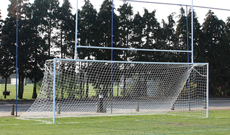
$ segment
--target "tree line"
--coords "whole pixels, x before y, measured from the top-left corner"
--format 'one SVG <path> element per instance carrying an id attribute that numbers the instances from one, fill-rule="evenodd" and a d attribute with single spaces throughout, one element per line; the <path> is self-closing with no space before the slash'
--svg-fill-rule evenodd
<path id="1" fill-rule="evenodd" d="M 58 0 L 34 0 L 34 3 L 31 3 L 26 0 L 19 0 L 19 28 L 18 57 L 19 87 L 18 96 L 21 100 L 23 97 L 24 77 L 29 78 L 34 82 L 33 98 L 37 98 L 36 88 L 36 84 L 42 79 L 43 75 L 44 64 L 47 59 L 51 59 L 55 57 L 74 59 L 75 41 L 75 25 L 76 15 L 71 12 L 72 8 L 69 0 L 65 0 L 60 6 Z M 132 4 L 125 2 L 116 9 L 115 8 L 113 26 L 114 34 L 113 47 L 129 48 L 185 50 L 192 48 L 187 48 L 187 34 L 186 21 L 188 21 L 189 43 L 191 42 L 191 10 L 188 15 L 188 19 L 183 7 L 181 7 L 178 17 L 180 18 L 175 22 L 175 13 L 171 13 L 166 20 L 158 21 L 156 17 L 156 11 L 150 11 L 145 8 L 143 14 L 134 12 Z M 226 96 L 230 94 L 230 82 L 229 61 L 228 54 L 230 54 L 230 17 L 225 21 L 221 20 L 210 10 L 206 15 L 204 22 L 201 25 L 198 21 L 197 13 L 194 10 L 194 62 L 209 62 L 210 76 L 209 80 L 210 84 L 210 96 Z M 89 0 L 84 0 L 84 5 L 78 11 L 78 45 L 90 46 L 111 47 L 111 23 L 112 4 L 111 0 L 104 0 L 99 10 L 96 10 Z M 16 57 L 16 4 L 17 0 L 9 0 L 10 4 L 8 7 L 8 17 L 3 20 L 4 24 L 2 28 L 0 52 L 0 74 L 3 78 L 7 79 L 11 74 L 15 73 Z M 151 52 L 114 50 L 113 60 L 124 61 L 168 62 L 187 62 L 187 53 Z M 86 59 L 107 60 L 111 60 L 111 50 L 101 49 L 88 49 L 78 48 L 78 59 Z"/>

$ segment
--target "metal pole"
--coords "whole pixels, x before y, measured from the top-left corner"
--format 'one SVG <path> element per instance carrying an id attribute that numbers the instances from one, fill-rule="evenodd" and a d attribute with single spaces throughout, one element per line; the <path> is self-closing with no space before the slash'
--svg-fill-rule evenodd
<path id="1" fill-rule="evenodd" d="M 56 103 L 56 99 L 55 101 L 56 95 L 56 84 L 55 86 L 56 82 L 56 63 L 57 59 L 55 57 L 54 62 L 53 69 L 54 67 L 53 72 L 53 123 L 55 123 L 55 108 L 56 104 L 55 106 Z"/>
<path id="2" fill-rule="evenodd" d="M 112 46 L 111 53 L 111 61 L 113 61 L 113 25 L 114 21 L 113 23 L 114 19 L 113 21 L 114 17 L 114 14 L 113 16 L 114 12 L 114 7 L 113 3 L 114 5 L 113 0 L 112 1 L 112 16 L 111 21 L 112 19 L 111 23 L 112 21 L 111 26 L 111 48 Z M 112 115 L 113 103 L 113 63 L 111 63 L 111 113 Z"/>
<path id="3" fill-rule="evenodd" d="M 182 62 L 184 63 L 177 62 L 173 63 L 175 62 L 148 62 L 132 61 L 114 61 L 108 60 L 110 61 L 106 60 L 90 60 L 80 59 L 76 60 L 72 59 L 66 59 L 56 58 L 57 62 L 59 60 L 72 61 L 87 62 L 85 61 L 90 62 L 99 62 L 103 63 L 101 62 L 112 63 L 132 63 L 147 64 L 166 64 L 181 65 L 189 65 L 187 64 L 197 66 L 205 65 L 208 63 L 192 63 Z M 194 70 L 195 72 L 195 69 Z"/>
<path id="4" fill-rule="evenodd" d="M 187 37 L 187 51 L 189 51 L 189 35 L 188 22 L 188 8 L 186 5 L 186 23 Z M 187 52 L 187 61 L 189 64 L 189 52 Z"/>
<path id="5" fill-rule="evenodd" d="M 143 49 L 129 48 L 125 48 L 111 47 L 105 47 L 91 46 L 78 46 L 78 48 L 89 48 L 100 49 L 104 49 L 117 50 L 121 50 L 136 51 L 145 51 L 160 52 L 177 52 L 184 53 L 182 52 L 187 53 L 187 52 L 191 53 L 193 51 L 181 50 L 168 50 L 154 49 Z"/>
<path id="6" fill-rule="evenodd" d="M 19 6 L 19 0 L 17 0 L 17 13 L 16 28 L 16 117 L 17 115 L 17 95 L 18 97 L 17 92 L 17 83 L 18 69 L 18 19 L 19 13 L 18 15 L 19 8 L 18 4 Z"/>
<path id="7" fill-rule="evenodd" d="M 186 22 L 187 36 L 187 50 L 189 50 L 189 36 L 188 23 L 188 8 L 186 5 Z M 190 96 L 190 77 L 188 77 L 188 96 L 189 100 L 188 98 L 189 102 L 189 112 L 191 107 L 190 99 L 191 101 Z M 189 63 L 189 53 L 187 53 L 187 62 Z M 188 66 L 188 72 L 189 70 L 189 65 Z"/>
<path id="8" fill-rule="evenodd" d="M 76 0 L 76 24 L 75 29 L 76 27 L 75 34 L 75 61 L 77 58 L 77 44 L 78 40 L 77 42 L 78 35 L 77 37 L 78 29 L 78 0 Z"/>
<path id="9" fill-rule="evenodd" d="M 192 0 L 191 11 L 191 49 L 192 51 L 191 56 L 192 54 L 191 59 L 191 63 L 194 63 L 194 40 L 193 42 L 194 38 L 193 35 L 194 37 L 193 30 L 193 0 Z"/>

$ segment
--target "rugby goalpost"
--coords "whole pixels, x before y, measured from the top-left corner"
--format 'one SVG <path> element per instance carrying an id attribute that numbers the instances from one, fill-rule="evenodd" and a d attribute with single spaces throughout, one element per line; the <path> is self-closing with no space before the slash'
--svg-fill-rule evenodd
<path id="1" fill-rule="evenodd" d="M 77 34 L 76 34 L 75 53 L 75 59 L 60 59 L 56 58 L 52 60 L 47 60 L 45 64 L 45 71 L 41 89 L 37 98 L 30 108 L 21 118 L 53 118 L 53 123 L 55 123 L 55 118 L 58 117 L 95 116 L 114 115 L 130 115 L 153 114 L 164 114 L 168 112 L 175 114 L 203 117 L 208 117 L 208 92 L 209 86 L 208 82 L 209 74 L 208 63 L 193 63 L 193 0 L 191 5 L 192 11 L 192 23 L 191 28 L 192 37 L 191 50 L 167 50 L 128 48 L 113 48 L 113 36 L 111 40 L 112 47 L 78 46 L 77 45 Z M 111 61 L 91 60 L 81 60 L 77 59 L 77 48 L 89 48 L 100 49 L 121 50 L 149 51 L 168 52 L 182 52 L 191 53 L 191 63 L 150 62 Z M 112 31 L 111 35 L 113 35 L 113 25 L 112 23 Z M 77 20 L 76 22 L 76 33 L 77 33 Z M 76 18 L 78 18 L 78 14 L 76 14 Z"/>

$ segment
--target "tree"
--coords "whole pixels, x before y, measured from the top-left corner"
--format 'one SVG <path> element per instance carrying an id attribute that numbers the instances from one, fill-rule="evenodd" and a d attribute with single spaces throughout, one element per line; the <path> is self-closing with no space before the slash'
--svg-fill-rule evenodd
<path id="1" fill-rule="evenodd" d="M 9 49 L 8 39 L 9 40 L 10 40 L 8 35 L 11 29 L 11 28 L 7 26 L 9 25 L 3 25 L 3 28 L 1 28 L 1 33 L 2 33 L 1 37 L 0 52 L 0 75 L 1 75 L 4 80 L 5 78 L 5 93 L 7 90 L 7 78 L 9 78 L 12 73 L 13 73 L 15 69 L 14 66 L 15 62 L 14 61 L 14 57 L 12 55 L 15 51 L 13 52 L 9 51 L 13 48 Z M 5 20 L 8 21 L 9 21 L 9 19 Z M 6 95 L 3 97 L 6 98 Z M 6 24 L 8 24 L 7 22 Z"/>
<path id="2" fill-rule="evenodd" d="M 56 31 L 56 36 L 52 37 L 57 48 L 60 48 L 60 54 L 61 58 L 73 58 L 74 51 L 74 44 L 75 46 L 74 38 L 72 38 L 72 36 L 74 33 L 75 27 L 74 18 L 71 12 L 72 7 L 71 6 L 69 0 L 64 0 L 64 1 L 61 7 L 59 8 L 58 9 L 57 20 Z"/>
<path id="3" fill-rule="evenodd" d="M 83 5 L 82 10 L 79 14 L 79 25 L 81 25 L 81 27 L 79 30 L 80 35 L 79 36 L 80 40 L 80 44 L 86 46 L 97 46 L 99 41 L 98 38 L 97 33 L 99 30 L 99 28 L 97 26 L 97 13 L 96 8 L 95 10 L 92 4 L 91 4 L 89 0 L 85 0 L 85 4 Z M 91 57 L 95 57 L 95 50 L 87 49 L 79 49 L 79 57 L 82 59 L 91 59 Z"/>
<path id="4" fill-rule="evenodd" d="M 228 69 L 229 65 L 228 55 L 230 52 L 229 43 L 225 31 L 226 26 L 225 23 L 221 20 L 219 20 L 217 16 L 210 10 L 206 15 L 205 22 L 203 23 L 202 30 L 204 34 L 205 41 L 204 48 L 204 52 L 207 59 L 207 62 L 209 62 L 210 74 L 210 94 L 212 95 L 216 94 L 221 95 L 222 91 L 224 96 L 225 95 L 228 88 L 229 78 L 229 73 Z"/>
<path id="5" fill-rule="evenodd" d="M 131 46 L 131 41 L 132 27 L 132 23 L 133 19 L 132 18 L 133 13 L 132 6 L 128 3 L 126 2 L 118 8 L 119 16 L 118 15 L 119 23 L 119 41 L 118 43 L 119 47 L 130 48 Z M 120 52 L 120 56 L 122 60 L 127 61 L 131 58 L 131 52 L 129 51 L 118 51 Z M 127 73 L 125 72 L 128 67 L 124 63 L 124 81 L 123 79 L 124 84 L 123 88 L 124 90 L 123 95 L 125 95 L 126 91 L 126 81 Z"/>
<path id="6" fill-rule="evenodd" d="M 45 43 L 40 36 L 34 38 L 34 44 L 32 48 L 31 49 L 32 54 L 31 55 L 31 61 L 29 61 L 29 68 L 27 72 L 27 77 L 29 77 L 32 81 L 34 84 L 32 98 L 35 99 L 37 98 L 37 94 L 36 90 L 37 82 L 39 82 L 43 77 L 43 73 L 45 61 L 50 58 L 49 56 L 44 53 L 49 49 L 45 47 L 44 48 Z"/>
<path id="7" fill-rule="evenodd" d="M 24 78 L 27 77 L 33 78 L 33 82 L 35 83 L 34 87 L 36 87 L 36 82 L 43 77 L 42 76 L 41 71 L 43 67 L 44 63 L 44 62 L 47 58 L 45 55 L 45 51 L 47 51 L 47 49 L 45 45 L 44 47 L 44 42 L 40 36 L 39 37 L 36 25 L 37 20 L 33 20 L 32 4 L 26 2 L 22 3 L 21 2 L 20 18 L 18 28 L 19 28 L 18 53 L 18 62 L 19 84 L 18 95 L 19 99 L 23 99 L 24 85 Z M 5 24 L 4 33 L 6 36 L 4 47 L 12 54 L 8 54 L 12 59 L 12 60 L 15 64 L 16 58 L 15 54 L 16 50 L 16 45 L 15 41 L 16 41 L 15 37 L 16 33 L 16 25 L 15 19 L 16 21 L 15 15 L 10 12 L 9 11 L 8 17 Z M 36 96 L 36 90 L 33 94 L 34 99 Z M 11 6 L 12 7 L 17 8 L 11 5 L 10 5 L 8 9 L 10 11 Z M 36 74 L 30 74 L 32 73 L 38 73 Z M 15 70 L 15 66 L 14 64 L 14 68 Z M 15 3 L 10 3 L 13 4 Z"/>
<path id="8" fill-rule="evenodd" d="M 1 9 L 0 12 L 0 74 L 4 80 L 5 77 L 5 93 L 7 90 L 7 79 L 13 71 L 13 64 L 12 57 L 8 54 L 10 53 L 7 49 L 6 47 L 5 49 L 5 44 L 3 47 L 3 45 L 7 39 L 7 35 L 3 34 L 2 30 L 3 30 L 4 23 L 2 19 L 1 18 Z M 4 95 L 4 98 L 6 98 L 6 95 Z"/>
<path id="9" fill-rule="evenodd" d="M 83 5 L 82 10 L 79 14 L 80 22 L 79 21 L 80 26 L 81 26 L 79 31 L 80 35 L 79 34 L 80 40 L 80 44 L 86 46 L 97 46 L 99 42 L 98 38 L 97 33 L 99 30 L 97 26 L 97 13 L 96 8 L 95 10 L 92 4 L 91 4 L 89 0 L 85 0 L 85 4 Z M 89 60 L 96 56 L 95 49 L 94 50 L 90 49 L 85 49 L 79 49 L 78 53 L 80 54 L 78 55 L 80 59 L 87 59 Z M 89 86 L 89 78 L 87 77 L 86 83 L 86 98 L 88 98 Z M 84 80 L 81 80 L 81 87 L 80 86 L 81 91 L 83 90 L 82 86 L 85 86 L 84 83 L 83 85 Z M 84 68 L 86 67 L 81 67 Z"/>
<path id="10" fill-rule="evenodd" d="M 132 22 L 133 30 L 131 40 L 131 44 L 132 42 L 131 46 L 135 48 L 142 48 L 143 46 L 144 41 L 142 40 L 143 36 L 143 33 L 145 26 L 143 18 L 139 13 L 138 11 L 138 13 L 134 15 L 134 18 Z M 135 56 L 131 59 L 135 61 L 140 61 L 144 60 L 144 53 L 139 51 L 135 51 L 134 53 L 133 51 L 133 56 Z"/>
<path id="11" fill-rule="evenodd" d="M 176 35 L 174 46 L 173 46 L 175 50 L 191 50 L 191 33 L 191 9 L 188 15 L 186 15 L 184 10 L 185 9 L 181 8 L 178 23 L 176 30 L 175 37 Z M 199 24 L 197 16 L 195 11 L 193 11 L 193 24 L 194 46 L 194 60 L 199 62 L 203 62 L 205 61 L 204 56 L 202 52 L 203 48 L 202 47 L 204 40 L 203 36 L 204 36 L 201 30 L 201 25 Z M 181 62 L 187 62 L 187 53 L 178 53 L 176 56 L 174 61 Z M 187 48 L 187 22 L 185 21 L 188 21 L 188 36 L 189 41 L 188 42 L 189 48 Z M 190 59 L 190 54 L 189 57 Z"/>
<path id="12" fill-rule="evenodd" d="M 168 23 L 166 23 L 163 19 L 162 22 L 163 26 L 162 28 L 162 32 L 158 34 L 160 35 L 161 33 L 161 38 L 160 42 L 162 47 L 160 48 L 168 50 L 173 49 L 173 48 L 175 41 L 175 28 L 176 24 L 173 18 L 174 18 L 174 13 L 173 13 L 171 14 L 167 17 L 168 19 Z M 172 62 L 173 60 L 173 53 L 162 52 L 161 54 L 162 54 L 161 58 L 159 58 L 161 62 L 166 61 L 166 62 L 168 61 Z"/>
<path id="13" fill-rule="evenodd" d="M 47 35 L 45 35 L 45 36 L 48 41 L 49 51 L 48 50 L 49 56 L 51 56 L 52 40 L 51 42 L 52 38 L 52 32 L 53 32 L 55 27 L 57 24 L 57 18 L 58 18 L 57 16 L 59 7 L 59 3 L 58 0 L 47 0 L 48 2 L 49 7 L 47 11 L 46 22 L 47 20 L 48 24 L 46 28 Z"/>
<path id="14" fill-rule="evenodd" d="M 143 33 L 143 37 L 145 41 L 143 45 L 143 48 L 148 49 L 158 49 L 162 46 L 161 45 L 157 43 L 159 43 L 160 36 L 157 34 L 161 32 L 160 24 L 159 23 L 155 17 L 156 12 L 155 10 L 151 12 L 150 12 L 146 9 L 144 9 L 143 22 L 145 25 L 144 31 Z M 145 52 L 144 55 L 145 58 L 144 59 L 145 61 L 149 61 L 150 62 L 155 61 L 155 62 L 159 60 L 159 57 L 157 53 L 155 52 Z"/>
<path id="15" fill-rule="evenodd" d="M 51 49 L 54 45 L 52 47 L 52 36 L 56 34 L 53 33 L 56 27 L 57 23 L 59 4 L 58 0 L 36 0 L 34 1 L 33 10 L 33 14 L 37 21 L 38 22 L 35 22 L 37 26 L 37 30 L 40 32 L 38 33 L 43 35 L 43 39 L 45 39 L 47 44 L 48 44 L 49 49 L 48 50 L 48 55 L 51 56 Z"/>
<path id="16" fill-rule="evenodd" d="M 187 15 L 182 7 L 181 6 L 180 13 L 178 23 L 176 30 L 175 36 L 176 36 L 175 42 L 173 48 L 176 50 L 187 50 L 187 27 L 186 29 L 187 25 L 186 20 Z M 180 62 L 187 61 L 187 54 L 183 53 L 185 54 L 177 53 L 175 57 L 175 60 L 174 61 Z"/>
<path id="17" fill-rule="evenodd" d="M 109 0 L 105 0 L 101 6 L 100 10 L 98 14 L 97 22 L 97 26 L 100 30 L 98 33 L 99 42 L 99 46 L 104 47 L 111 47 L 111 28 L 112 20 L 111 22 L 112 14 L 112 2 Z M 111 51 L 109 50 L 105 50 L 99 49 L 97 53 L 96 59 L 105 60 L 111 60 Z M 113 21 L 114 27 L 114 37 L 117 37 L 118 31 L 118 17 L 114 12 L 114 23 Z M 114 38 L 114 47 L 118 46 L 116 45 L 118 38 Z"/>
<path id="18" fill-rule="evenodd" d="M 227 46 L 229 46 L 230 44 L 230 17 L 228 17 L 227 20 L 225 30 L 228 42 L 226 45 Z M 226 83 L 225 93 L 226 92 L 225 94 L 228 96 L 230 96 L 230 87 L 229 89 L 230 85 L 229 87 L 230 82 L 228 81 Z M 226 71 L 228 73 L 226 73 L 228 76 L 229 77 L 230 72 L 228 71 L 230 70 Z M 228 58 L 226 62 L 229 63 L 230 63 L 229 59 Z M 230 67 L 228 64 L 226 68 L 228 69 Z M 227 80 L 229 80 L 230 80 L 228 77 Z"/>
<path id="19" fill-rule="evenodd" d="M 18 68 L 19 70 L 19 98 L 21 99 L 23 98 L 24 84 L 24 79 L 25 77 L 29 77 L 34 83 L 34 88 L 32 98 L 36 98 L 37 94 L 36 93 L 36 84 L 42 77 L 42 70 L 44 63 L 47 58 L 44 54 L 47 50 L 46 46 L 42 46 L 44 45 L 44 41 L 42 39 L 38 34 L 37 28 L 35 24 L 37 20 L 33 20 L 33 13 L 31 10 L 32 4 L 26 2 L 23 6 L 22 12 L 24 16 L 21 19 L 19 25 L 19 30 L 20 28 L 19 35 L 19 54 L 18 56 L 19 60 L 18 62 L 20 63 Z"/>
<path id="20" fill-rule="evenodd" d="M 36 98 L 37 96 L 36 90 L 37 82 L 39 82 L 43 77 L 43 72 L 44 64 L 46 60 L 52 58 L 51 56 L 50 58 L 50 46 L 45 41 L 47 36 L 43 36 L 46 35 L 46 29 L 48 24 L 47 19 L 47 11 L 50 7 L 48 1 L 44 0 L 35 0 L 33 4 L 29 7 L 25 9 L 28 9 L 25 12 L 29 20 L 31 25 L 30 29 L 34 31 L 35 32 L 34 35 L 35 35 L 32 42 L 33 46 L 32 46 L 30 51 L 31 55 L 31 59 L 29 62 L 29 67 L 27 73 L 27 75 L 34 84 L 32 98 Z"/>
<path id="21" fill-rule="evenodd" d="M 16 19 L 17 15 L 17 0 L 9 0 L 10 2 L 10 4 L 7 10 L 8 10 L 8 16 L 11 17 L 15 17 Z M 18 14 L 19 18 L 21 18 L 21 14 L 22 6 L 23 3 L 29 1 L 27 0 L 19 0 L 18 3 L 19 1 L 18 9 L 19 13 L 18 11 L 19 15 Z"/>
<path id="22" fill-rule="evenodd" d="M 119 42 L 118 42 L 120 47 L 129 48 L 131 47 L 131 41 L 130 43 L 132 31 L 132 25 L 133 17 L 132 19 L 133 13 L 132 7 L 129 3 L 125 2 L 127 3 L 122 3 L 124 4 L 119 7 L 121 8 L 118 8 L 119 16 L 118 15 L 119 21 Z M 127 61 L 129 59 L 130 55 L 130 51 L 122 51 L 121 54 L 122 60 Z"/>
<path id="23" fill-rule="evenodd" d="M 99 45 L 97 46 L 106 47 L 111 47 L 111 34 L 112 16 L 112 2 L 109 0 L 105 0 L 101 6 L 100 10 L 98 14 L 97 21 L 97 26 L 99 30 L 97 34 L 98 36 L 99 41 Z M 100 49 L 96 51 L 95 59 L 106 60 L 111 60 L 111 50 Z M 114 33 L 114 39 L 113 43 L 114 47 L 116 47 L 119 39 L 117 33 L 118 35 L 118 16 L 113 12 L 113 23 L 114 29 L 113 27 Z M 103 88 L 101 92 L 102 92 L 105 97 L 107 97 L 109 89 L 108 90 L 110 83 L 111 85 L 110 80 L 107 80 L 103 82 Z M 114 59 L 118 59 L 118 55 L 115 55 L 116 58 Z M 104 67 L 108 67 L 108 65 L 104 65 Z M 111 69 L 111 64 L 110 67 Z"/>
<path id="24" fill-rule="evenodd" d="M 3 40 L 5 40 L 4 46 L 5 50 L 9 51 L 9 52 L 13 54 L 8 54 L 13 60 L 14 63 L 16 62 L 16 55 L 15 57 L 16 48 L 15 44 L 16 38 L 15 39 L 16 31 L 16 15 L 17 1 L 15 0 L 10 0 L 11 3 L 8 8 L 8 17 L 5 23 L 5 27 L 3 29 L 3 34 L 7 37 Z M 23 64 L 22 64 L 18 66 L 19 76 L 19 86 L 18 95 L 19 99 L 22 99 L 23 91 L 23 87 L 25 72 L 24 68 L 27 64 L 27 63 L 22 60 L 24 59 L 19 59 L 18 62 L 20 63 L 23 61 Z M 20 20 L 22 19 L 23 15 L 22 16 L 23 4 L 23 0 L 19 1 L 19 16 Z M 18 47 L 19 46 L 22 45 L 19 41 Z M 19 56 L 24 54 L 19 52 Z M 15 69 L 15 65 L 14 65 L 14 69 Z"/>

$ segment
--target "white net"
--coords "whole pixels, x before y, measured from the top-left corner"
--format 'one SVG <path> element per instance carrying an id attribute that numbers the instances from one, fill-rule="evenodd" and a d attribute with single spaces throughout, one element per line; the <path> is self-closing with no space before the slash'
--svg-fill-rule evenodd
<path id="1" fill-rule="evenodd" d="M 37 98 L 31 107 L 21 118 L 32 118 L 45 117 L 43 118 L 53 117 L 53 98 L 54 76 L 56 76 L 55 91 L 56 117 L 71 117 L 91 115 L 115 115 L 148 114 L 164 114 L 170 111 L 176 114 L 196 115 L 202 117 L 206 117 L 206 111 L 205 104 L 207 84 L 207 64 L 176 64 L 170 63 L 166 64 L 121 62 L 108 62 L 80 60 L 56 60 L 56 71 L 54 75 L 54 60 L 50 60 L 46 62 L 46 68 L 41 89 Z"/>

